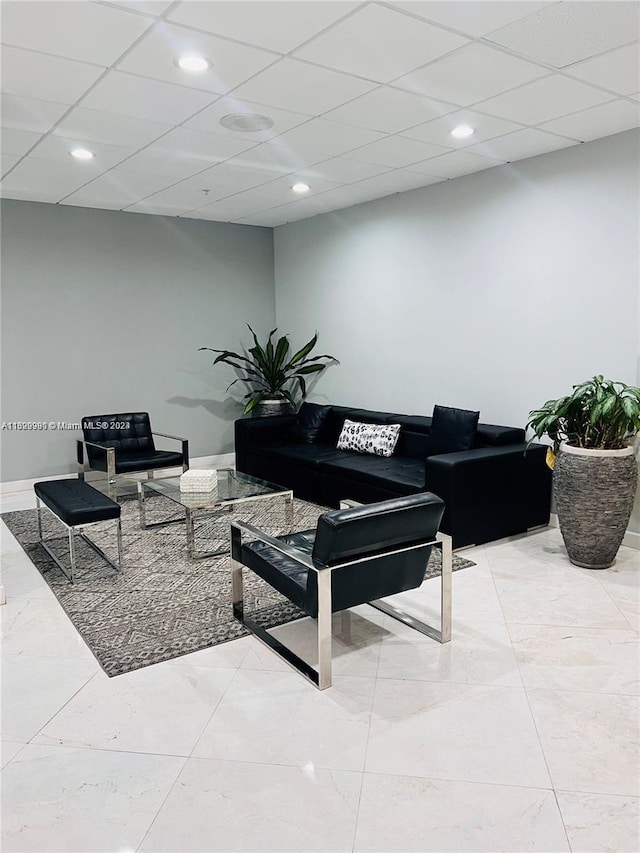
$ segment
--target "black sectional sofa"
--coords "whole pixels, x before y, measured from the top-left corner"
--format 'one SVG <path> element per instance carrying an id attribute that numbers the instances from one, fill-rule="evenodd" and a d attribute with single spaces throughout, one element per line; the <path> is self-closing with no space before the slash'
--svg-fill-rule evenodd
<path id="1" fill-rule="evenodd" d="M 297 497 L 330 507 L 338 507 L 340 499 L 349 498 L 366 503 L 423 491 L 431 491 L 444 500 L 446 507 L 441 530 L 452 535 L 454 547 L 478 544 L 517 534 L 549 522 L 551 494 L 551 472 L 545 463 L 546 445 L 533 444 L 526 450 L 524 429 L 478 423 L 473 449 L 427 456 L 432 418 L 333 406 L 327 413 L 314 443 L 305 443 L 296 436 L 297 415 L 260 418 L 241 418 L 235 422 L 236 470 L 291 488 Z M 389 458 L 335 448 L 345 419 L 368 423 L 401 425 L 398 444 Z"/>

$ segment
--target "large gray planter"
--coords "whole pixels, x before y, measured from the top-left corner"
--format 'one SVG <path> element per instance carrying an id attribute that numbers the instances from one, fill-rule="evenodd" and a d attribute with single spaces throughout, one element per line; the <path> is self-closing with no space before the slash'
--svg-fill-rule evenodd
<path id="1" fill-rule="evenodd" d="M 554 495 L 560 528 L 570 560 L 574 565 L 595 569 L 609 568 L 613 564 L 625 533 L 632 510 L 638 481 L 638 470 L 632 446 L 618 450 L 589 450 L 562 444 L 554 467 Z"/>
<path id="2" fill-rule="evenodd" d="M 253 408 L 253 417 L 266 417 L 290 414 L 293 411 L 291 405 L 285 397 L 273 397 L 265 398 Z"/>

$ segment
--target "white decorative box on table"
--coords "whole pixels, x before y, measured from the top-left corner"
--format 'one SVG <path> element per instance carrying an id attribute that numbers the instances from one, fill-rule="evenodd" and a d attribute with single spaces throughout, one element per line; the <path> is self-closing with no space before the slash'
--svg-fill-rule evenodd
<path id="1" fill-rule="evenodd" d="M 180 476 L 180 491 L 189 493 L 208 492 L 212 491 L 216 488 L 217 482 L 217 471 L 214 469 L 189 469 Z"/>

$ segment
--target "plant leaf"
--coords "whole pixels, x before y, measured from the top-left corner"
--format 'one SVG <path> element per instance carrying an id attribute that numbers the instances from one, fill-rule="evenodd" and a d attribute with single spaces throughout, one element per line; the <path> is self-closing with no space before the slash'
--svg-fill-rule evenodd
<path id="1" fill-rule="evenodd" d="M 317 343 L 317 333 L 315 333 L 313 337 L 293 356 L 290 362 L 291 366 L 292 365 L 296 364 L 308 355 Z"/>

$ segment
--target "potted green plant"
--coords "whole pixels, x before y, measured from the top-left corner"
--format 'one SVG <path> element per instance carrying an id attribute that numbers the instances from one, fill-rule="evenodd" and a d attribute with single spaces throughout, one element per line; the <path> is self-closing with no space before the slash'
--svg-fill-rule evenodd
<path id="1" fill-rule="evenodd" d="M 241 353 L 204 347 L 198 349 L 218 353 L 213 364 L 225 363 L 235 369 L 241 374 L 229 384 L 227 391 L 238 382 L 242 382 L 249 388 L 243 399 L 247 400 L 244 410 L 245 414 L 252 413 L 260 417 L 288 413 L 296 406 L 296 391 L 303 399 L 306 395 L 306 377 L 320 373 L 331 363 L 338 363 L 337 359 L 327 354 L 310 356 L 317 342 L 317 333 L 300 349 L 292 355 L 288 336 L 284 335 L 273 341 L 278 329 L 271 330 L 264 346 L 260 343 L 252 327 L 247 324 L 253 338 L 253 345 Z"/>
<path id="2" fill-rule="evenodd" d="M 549 437 L 552 442 L 547 461 L 554 470 L 554 495 L 560 528 L 571 563 L 586 568 L 607 568 L 612 565 L 621 544 L 632 509 L 638 481 L 638 473 L 632 440 L 640 429 L 640 389 L 607 379 L 600 374 L 574 387 L 570 395 L 546 402 L 542 407 L 530 412 L 527 426 L 533 430 L 534 438 Z"/>

